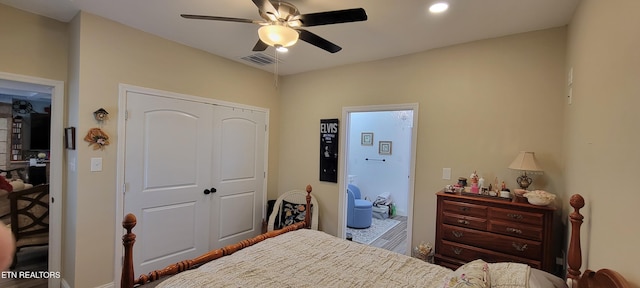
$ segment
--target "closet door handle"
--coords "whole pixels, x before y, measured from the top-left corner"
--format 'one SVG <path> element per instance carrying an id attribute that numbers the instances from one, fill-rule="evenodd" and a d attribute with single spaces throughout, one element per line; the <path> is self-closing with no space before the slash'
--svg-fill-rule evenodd
<path id="1" fill-rule="evenodd" d="M 216 193 L 217 191 L 217 189 L 212 187 L 211 190 L 210 188 L 211 193 Z"/>
<path id="2" fill-rule="evenodd" d="M 205 195 L 207 195 L 211 193 L 212 192 L 208 189 L 205 189 L 204 192 Z"/>

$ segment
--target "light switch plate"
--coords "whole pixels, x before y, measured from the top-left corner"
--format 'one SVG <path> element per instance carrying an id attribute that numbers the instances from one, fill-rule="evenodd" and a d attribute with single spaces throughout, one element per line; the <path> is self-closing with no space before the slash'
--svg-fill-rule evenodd
<path id="1" fill-rule="evenodd" d="M 100 157 L 96 157 L 98 158 L 91 158 L 91 169 L 90 167 L 91 172 L 97 172 L 102 171 L 102 158 Z"/>
<path id="2" fill-rule="evenodd" d="M 451 178 L 451 168 L 443 168 L 443 170 L 442 179 L 446 180 L 450 180 Z"/>

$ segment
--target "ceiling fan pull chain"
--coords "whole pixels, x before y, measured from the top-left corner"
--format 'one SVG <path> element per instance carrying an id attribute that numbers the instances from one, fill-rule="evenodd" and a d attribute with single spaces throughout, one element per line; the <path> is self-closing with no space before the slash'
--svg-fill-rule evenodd
<path id="1" fill-rule="evenodd" d="M 275 80 L 274 78 L 275 87 L 278 88 L 278 69 L 279 65 L 278 52 L 277 50 L 274 50 L 275 65 L 275 69 L 274 74 Z"/>

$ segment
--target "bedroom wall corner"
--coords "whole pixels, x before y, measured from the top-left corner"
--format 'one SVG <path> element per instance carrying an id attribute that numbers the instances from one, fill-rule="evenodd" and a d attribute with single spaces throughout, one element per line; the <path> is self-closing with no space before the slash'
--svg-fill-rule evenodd
<path id="1" fill-rule="evenodd" d="M 339 185 L 318 181 L 318 119 L 341 118 L 342 107 L 410 103 L 420 103 L 419 115 L 414 208 L 413 242 L 434 241 L 436 200 L 435 193 L 451 181 L 441 180 L 443 166 L 452 168 L 453 176 L 469 176 L 475 169 L 487 179 L 498 177 L 512 187 L 518 174 L 506 168 L 521 149 L 535 151 L 545 169 L 544 176 L 534 180 L 536 189 L 545 189 L 554 193 L 561 193 L 564 186 L 560 161 L 562 136 L 564 71 L 566 44 L 566 26 L 462 44 L 393 58 L 286 76 L 281 83 L 280 154 L 279 189 L 284 190 L 312 184 L 321 204 L 320 220 L 323 230 L 333 235 L 337 233 Z M 538 111 L 546 111 L 542 118 Z"/>
<path id="2" fill-rule="evenodd" d="M 269 73 L 143 32 L 86 12 L 80 12 L 77 63 L 77 129 L 78 133 L 77 156 L 77 178 L 76 221 L 74 279 L 68 281 L 76 287 L 94 287 L 114 282 L 114 277 L 119 278 L 120 271 L 115 271 L 114 249 L 119 249 L 119 245 L 113 242 L 121 236 L 116 221 L 116 180 L 118 129 L 117 116 L 100 125 L 93 119 L 93 111 L 101 107 L 118 116 L 119 84 L 126 84 L 266 108 L 270 110 L 270 123 L 277 122 L 277 91 L 273 83 L 273 75 Z M 94 150 L 82 140 L 89 128 L 99 127 L 109 135 L 111 144 L 103 150 Z M 89 166 L 91 157 L 103 157 L 103 172 L 90 172 Z M 270 141 L 278 139 L 277 130 L 270 130 Z M 249 80 L 253 85 L 237 85 Z M 278 168 L 269 162 L 269 170 Z M 277 142 L 269 142 L 270 147 L 277 146 Z M 278 158 L 269 154 L 269 159 Z"/>
<path id="3" fill-rule="evenodd" d="M 71 41 L 69 34 L 69 24 L 0 4 L 0 55 L 1 71 L 9 73 L 41 78 L 58 80 L 65 83 L 65 98 L 71 88 L 67 80 L 72 76 L 68 76 L 69 52 Z M 63 278 L 73 278 L 73 271 L 68 264 L 68 259 L 73 259 L 73 254 L 66 253 L 70 240 L 68 236 L 69 230 L 74 228 L 66 220 L 71 213 L 65 209 L 67 205 L 65 201 L 69 200 L 69 174 L 66 169 L 62 174 L 62 200 L 62 220 L 62 242 L 61 253 L 62 261 L 60 271 Z M 65 99 L 64 105 L 68 105 L 68 99 Z M 67 167 L 68 162 L 64 162 L 63 167 Z M 68 112 L 68 106 L 64 110 Z M 63 120 L 67 121 L 67 115 Z"/>
<path id="4" fill-rule="evenodd" d="M 636 27 L 640 27 L 640 1 L 624 0 L 615 1 L 615 5 L 606 1 L 586 0 L 581 2 L 569 25 L 568 32 L 566 73 L 573 68 L 572 104 L 565 104 L 565 139 L 564 144 L 566 168 L 566 190 L 570 193 L 581 193 L 586 200 L 585 221 L 582 232 L 583 266 L 592 269 L 609 268 L 618 271 L 635 287 L 640 287 L 640 276 L 635 268 L 635 261 L 640 258 L 640 251 L 637 247 L 637 242 L 640 237 L 640 226 L 631 224 L 629 220 L 640 201 L 640 196 L 633 185 L 639 173 L 640 153 L 640 136 L 637 132 L 640 115 L 636 110 L 640 105 L 640 51 L 640 41 Z"/>

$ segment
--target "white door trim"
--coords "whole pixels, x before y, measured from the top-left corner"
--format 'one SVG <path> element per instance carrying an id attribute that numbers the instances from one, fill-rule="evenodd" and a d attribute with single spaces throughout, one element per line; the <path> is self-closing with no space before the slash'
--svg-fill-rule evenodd
<path id="1" fill-rule="evenodd" d="M 419 106 L 418 103 L 408 103 L 406 104 L 374 105 L 370 106 L 361 106 L 343 107 L 342 112 L 342 123 L 340 131 L 340 138 L 339 151 L 345 151 L 340 158 L 339 171 L 340 171 L 339 184 L 339 201 L 337 233 L 339 237 L 344 239 L 346 236 L 346 192 L 347 166 L 346 147 L 348 147 L 348 139 L 350 123 L 349 114 L 353 112 L 367 112 L 382 111 L 409 110 L 413 110 L 413 121 L 411 145 L 411 151 L 408 204 L 407 241 L 407 248 L 406 255 L 411 255 L 412 228 L 413 226 L 413 209 L 415 178 L 415 169 L 417 142 L 418 110 Z"/>
<path id="2" fill-rule="evenodd" d="M 269 109 L 260 107 L 201 97 L 149 88 L 120 83 L 119 87 L 118 122 L 117 160 L 116 169 L 117 184 L 115 220 L 115 258 L 114 279 L 115 287 L 120 287 L 123 254 L 122 237 L 126 231 L 122 227 L 122 223 L 124 216 L 124 197 L 123 195 L 126 190 L 125 175 L 125 165 L 126 121 L 127 113 L 126 108 L 127 92 L 133 92 L 147 94 L 182 100 L 186 100 L 221 106 L 264 112 L 266 116 L 265 123 L 265 154 L 263 189 L 263 207 L 267 202 L 267 182 L 269 130 Z M 265 216 L 266 211 L 263 211 L 263 219 Z M 133 232 L 135 233 L 135 227 Z"/>
<path id="3" fill-rule="evenodd" d="M 65 112 L 64 99 L 65 97 L 64 82 L 56 80 L 35 77 L 4 72 L 0 72 L 0 79 L 29 83 L 51 87 L 51 116 L 51 129 L 50 144 L 50 199 L 56 200 L 50 203 L 49 216 L 49 246 L 48 267 L 49 271 L 61 272 L 61 259 L 62 209 L 62 204 L 63 200 L 62 196 L 63 182 L 63 155 L 65 151 L 63 149 L 63 133 L 54 133 L 57 131 L 62 131 Z M 48 283 L 48 287 L 60 287 L 60 279 L 49 278 Z"/>

